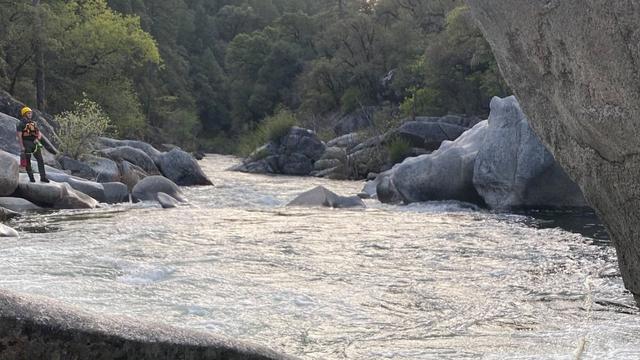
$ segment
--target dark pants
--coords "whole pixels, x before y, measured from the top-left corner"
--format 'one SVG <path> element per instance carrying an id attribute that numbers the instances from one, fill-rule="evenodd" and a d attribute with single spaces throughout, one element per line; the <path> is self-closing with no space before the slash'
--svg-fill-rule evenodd
<path id="1" fill-rule="evenodd" d="M 41 148 L 37 148 L 34 142 L 28 141 L 24 141 L 25 148 L 26 166 L 26 170 L 29 177 L 31 181 L 35 181 L 33 171 L 31 165 L 31 155 L 33 155 L 37 161 L 39 174 L 41 180 L 46 179 L 45 167 Z"/>

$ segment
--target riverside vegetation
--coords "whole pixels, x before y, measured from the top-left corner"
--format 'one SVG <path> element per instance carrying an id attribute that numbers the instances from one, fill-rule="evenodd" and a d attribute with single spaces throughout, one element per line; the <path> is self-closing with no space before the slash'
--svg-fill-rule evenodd
<path id="1" fill-rule="evenodd" d="M 10 0 L 0 2 L 0 87 L 16 98 L 51 114 L 70 110 L 84 96 L 100 105 L 112 122 L 114 133 L 126 137 L 147 140 L 155 144 L 174 143 L 188 150 L 239 152 L 243 137 L 250 136 L 267 118 L 278 115 L 280 108 L 295 117 L 298 124 L 324 135 L 325 141 L 339 134 L 334 129 L 342 115 L 370 109 L 373 117 L 393 121 L 391 114 L 440 116 L 450 113 L 487 116 L 490 97 L 509 94 L 499 75 L 492 53 L 461 1 L 429 0 L 381 0 L 376 2 L 357 0 L 98 0 L 72 1 L 46 0 L 29 2 Z"/>

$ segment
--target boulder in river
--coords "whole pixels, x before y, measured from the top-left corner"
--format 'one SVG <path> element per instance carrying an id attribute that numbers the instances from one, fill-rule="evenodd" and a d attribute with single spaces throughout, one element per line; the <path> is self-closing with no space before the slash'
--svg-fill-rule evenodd
<path id="1" fill-rule="evenodd" d="M 182 186 L 205 185 L 213 185 L 202 170 L 193 156 L 178 148 L 172 150 L 163 154 L 159 158 L 158 165 L 163 175 L 171 180 L 178 185 Z"/>
<path id="2" fill-rule="evenodd" d="M 17 237 L 19 236 L 18 232 L 14 229 L 10 227 L 3 224 L 0 224 L 0 237 Z"/>
<path id="3" fill-rule="evenodd" d="M 121 175 L 117 163 L 110 159 L 95 156 L 91 155 L 84 155 L 81 157 L 81 161 L 89 166 L 93 171 L 96 175 L 96 181 L 101 183 L 106 182 L 115 182 L 120 181 L 120 177 Z"/>
<path id="4" fill-rule="evenodd" d="M 105 202 L 106 199 L 103 184 L 75 177 L 74 176 L 61 173 L 49 173 L 47 175 L 50 180 L 60 183 L 65 183 L 69 184 L 72 188 L 85 194 L 90 196 L 99 202 Z"/>
<path id="5" fill-rule="evenodd" d="M 287 204 L 287 206 L 306 206 L 311 207 L 316 206 L 320 206 L 336 208 L 351 208 L 358 207 L 362 208 L 366 206 L 364 203 L 359 197 L 355 196 L 348 197 L 340 196 L 321 186 L 319 186 L 297 196 L 297 197 Z"/>
<path id="6" fill-rule="evenodd" d="M 157 200 L 163 208 L 167 209 L 168 208 L 174 208 L 178 206 L 180 202 L 173 197 L 163 192 L 159 192 L 155 195 Z"/>
<path id="7" fill-rule="evenodd" d="M 400 199 L 406 203 L 439 200 L 455 200 L 476 203 L 482 203 L 482 199 L 473 186 L 473 174 L 476 156 L 486 136 L 487 122 L 483 121 L 466 132 L 453 142 L 445 141 L 438 150 L 430 154 L 407 159 L 384 174 L 378 185 L 378 200 L 385 202 L 394 202 Z"/>
<path id="8" fill-rule="evenodd" d="M 150 176 L 145 178 L 136 184 L 132 191 L 133 199 L 139 201 L 156 201 L 158 193 L 162 192 L 181 202 L 187 201 L 177 185 L 167 178 L 160 176 Z"/>
<path id="9" fill-rule="evenodd" d="M 502 98 L 494 97 L 491 102 L 491 109 L 486 136 L 476 158 L 473 180 L 476 189 L 490 208 L 497 209 L 560 207 L 586 207 L 587 205 L 579 188 L 566 174 L 536 136 L 531 128 L 515 97 Z"/>
<path id="10" fill-rule="evenodd" d="M 30 183 L 25 176 L 18 186 L 14 196 L 21 197 L 34 203 L 45 207 L 49 207 L 59 209 L 85 209 L 97 207 L 98 203 L 95 199 L 79 191 L 75 190 L 67 183 L 57 183 L 52 181 L 51 183 Z"/>
<path id="11" fill-rule="evenodd" d="M 127 161 L 142 168 L 148 175 L 159 175 L 160 173 L 153 159 L 143 151 L 139 149 L 128 146 L 122 146 L 114 148 L 106 148 L 99 151 L 98 154 L 102 156 L 110 159 L 116 162 Z"/>
<path id="12" fill-rule="evenodd" d="M 111 204 L 120 203 L 129 201 L 129 191 L 128 186 L 124 184 L 119 182 L 109 182 L 107 183 L 102 183 L 104 190 L 104 194 L 105 198 L 104 202 Z"/>
<path id="13" fill-rule="evenodd" d="M 102 137 L 98 140 L 98 149 L 115 148 L 125 146 L 130 147 L 141 150 L 145 153 L 155 162 L 157 162 L 162 153 L 151 145 L 142 141 L 134 140 L 120 140 Z"/>

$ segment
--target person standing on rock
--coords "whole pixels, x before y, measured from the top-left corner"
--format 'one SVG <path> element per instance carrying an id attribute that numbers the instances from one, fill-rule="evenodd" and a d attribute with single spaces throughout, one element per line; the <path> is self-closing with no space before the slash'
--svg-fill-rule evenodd
<path id="1" fill-rule="evenodd" d="M 21 112 L 22 120 L 17 124 L 16 128 L 19 145 L 26 161 L 26 170 L 31 182 L 35 182 L 34 175 L 31 166 L 31 155 L 33 154 L 37 161 L 41 182 L 48 183 L 49 181 L 46 176 L 44 162 L 42 154 L 42 147 L 41 140 L 42 136 L 36 124 L 33 120 L 33 111 L 28 107 L 22 107 Z"/>

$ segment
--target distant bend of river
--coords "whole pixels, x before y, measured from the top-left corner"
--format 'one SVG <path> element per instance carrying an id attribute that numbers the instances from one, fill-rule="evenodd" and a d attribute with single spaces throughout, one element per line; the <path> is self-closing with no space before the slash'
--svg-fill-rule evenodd
<path id="1" fill-rule="evenodd" d="M 631 295 L 623 288 L 613 248 L 602 241 L 550 226 L 557 214 L 548 219 L 534 219 L 526 215 L 494 214 L 451 201 L 392 207 L 367 199 L 367 210 L 339 210 L 320 208 L 288 208 L 283 206 L 301 192 L 320 184 L 345 196 L 359 192 L 363 183 L 307 178 L 255 175 L 224 171 L 238 160 L 213 154 L 200 162 L 216 186 L 184 189 L 191 205 L 164 211 L 153 205 L 118 205 L 90 211 L 64 211 L 26 216 L 10 224 L 22 233 L 19 239 L 3 239 L 0 243 L 0 287 L 54 298 L 95 312 L 125 315 L 204 331 L 263 345 L 305 359 L 640 359 L 640 322 Z M 594 227 L 590 219 L 584 218 L 584 228 Z"/>

